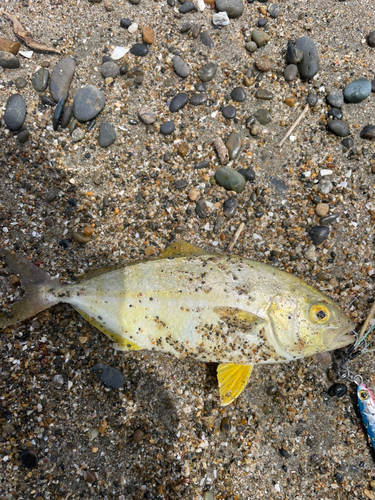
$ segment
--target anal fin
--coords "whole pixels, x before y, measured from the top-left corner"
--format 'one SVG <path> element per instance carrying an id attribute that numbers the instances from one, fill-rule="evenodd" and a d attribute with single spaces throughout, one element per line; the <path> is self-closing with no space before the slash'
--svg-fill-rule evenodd
<path id="1" fill-rule="evenodd" d="M 249 380 L 253 366 L 251 365 L 243 365 L 231 363 L 224 364 L 220 364 L 217 370 L 217 375 L 220 393 L 221 406 L 226 406 L 239 396 L 246 386 Z"/>

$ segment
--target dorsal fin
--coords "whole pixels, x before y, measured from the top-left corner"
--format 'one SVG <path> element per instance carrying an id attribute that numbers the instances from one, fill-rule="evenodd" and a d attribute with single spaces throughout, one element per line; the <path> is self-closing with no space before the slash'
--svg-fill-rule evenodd
<path id="1" fill-rule="evenodd" d="M 166 247 L 164 251 L 160 254 L 160 258 L 171 258 L 181 256 L 187 256 L 205 254 L 206 252 L 200 248 L 187 242 L 183 240 L 175 240 Z"/>

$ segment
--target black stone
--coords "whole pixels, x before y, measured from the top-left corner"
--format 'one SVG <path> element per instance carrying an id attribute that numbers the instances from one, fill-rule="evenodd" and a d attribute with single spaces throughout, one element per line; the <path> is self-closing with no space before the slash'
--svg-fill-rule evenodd
<path id="1" fill-rule="evenodd" d="M 371 92 L 374 93 L 375 93 L 375 81 L 374 79 L 371 83 Z"/>
<path id="2" fill-rule="evenodd" d="M 68 239 L 64 239 L 59 242 L 59 246 L 60 246 L 65 249 L 70 245 L 70 240 Z"/>
<path id="3" fill-rule="evenodd" d="M 233 216 L 236 211 L 237 207 L 238 207 L 239 203 L 237 198 L 230 198 L 226 200 L 223 205 L 223 211 L 224 215 L 228 218 Z"/>
<path id="4" fill-rule="evenodd" d="M 187 103 L 189 101 L 189 97 L 187 93 L 180 93 L 176 95 L 175 95 L 172 100 L 168 109 L 172 112 L 176 112 L 183 108 Z"/>
<path id="5" fill-rule="evenodd" d="M 129 28 L 131 26 L 132 22 L 130 19 L 126 18 L 122 18 L 120 22 L 120 27 L 124 28 L 125 29 Z"/>
<path id="6" fill-rule="evenodd" d="M 246 95 L 245 90 L 241 87 L 237 87 L 233 89 L 230 95 L 232 100 L 237 102 L 241 102 L 245 101 L 246 97 Z"/>
<path id="7" fill-rule="evenodd" d="M 36 453 L 32 450 L 26 450 L 21 454 L 20 459 L 22 465 L 29 469 L 32 469 L 37 467 L 38 463 L 38 458 Z"/>
<path id="8" fill-rule="evenodd" d="M 196 203 L 196 212 L 198 216 L 198 217 L 203 218 L 207 217 L 208 211 L 206 202 L 202 199 Z"/>
<path id="9" fill-rule="evenodd" d="M 160 132 L 164 135 L 168 135 L 172 134 L 175 130 L 175 126 L 173 122 L 171 121 L 165 121 L 160 127 Z"/>
<path id="10" fill-rule="evenodd" d="M 341 120 L 343 117 L 343 113 L 341 109 L 333 107 L 333 108 L 330 109 L 327 114 L 327 118 L 331 118 L 334 120 Z"/>
<path id="11" fill-rule="evenodd" d="M 121 65 L 120 70 L 120 75 L 125 75 L 128 71 L 128 67 L 125 63 Z"/>
<path id="12" fill-rule="evenodd" d="M 290 456 L 290 455 L 287 450 L 283 449 L 285 448 L 280 448 L 279 451 L 280 455 L 285 458 L 289 458 Z"/>
<path id="13" fill-rule="evenodd" d="M 63 114 L 65 101 L 62 97 L 58 102 L 56 106 L 53 118 L 53 127 L 54 131 L 56 131 L 59 125 Z"/>
<path id="14" fill-rule="evenodd" d="M 336 221 L 341 214 L 339 213 L 332 213 L 320 219 L 320 225 L 324 226 L 328 224 L 331 224 Z"/>
<path id="15" fill-rule="evenodd" d="M 227 119 L 233 119 L 236 115 L 236 110 L 234 106 L 230 105 L 223 108 L 222 111 L 223 116 Z"/>
<path id="16" fill-rule="evenodd" d="M 335 479 L 338 484 L 341 484 L 343 482 L 344 478 L 344 476 L 340 473 L 336 473 L 335 475 Z"/>
<path id="17" fill-rule="evenodd" d="M 41 100 L 43 104 L 53 107 L 56 106 L 57 103 L 50 97 L 46 95 L 42 95 L 44 96 L 41 96 Z"/>
<path id="18" fill-rule="evenodd" d="M 191 29 L 191 23 L 187 22 L 185 23 L 181 26 L 180 31 L 181 34 L 188 33 Z"/>
<path id="19" fill-rule="evenodd" d="M 368 125 L 366 125 L 362 130 L 360 134 L 360 136 L 362 139 L 375 140 L 375 126 L 370 124 Z"/>
<path id="20" fill-rule="evenodd" d="M 325 226 L 314 226 L 308 233 L 314 245 L 317 246 L 324 242 L 328 237 L 330 232 L 330 231 L 329 227 Z"/>
<path id="21" fill-rule="evenodd" d="M 354 142 L 352 138 L 351 137 L 347 137 L 341 141 L 341 144 L 348 150 L 353 148 L 354 144 Z"/>
<path id="22" fill-rule="evenodd" d="M 141 44 L 137 43 L 133 45 L 130 51 L 130 53 L 134 55 L 139 57 L 143 57 L 147 55 L 149 50 L 148 51 L 148 46 L 145 44 Z"/>
<path id="23" fill-rule="evenodd" d="M 255 171 L 249 168 L 248 169 L 242 168 L 243 169 L 239 169 L 238 172 L 239 173 L 249 182 L 253 182 L 255 179 Z"/>
<path id="24" fill-rule="evenodd" d="M 316 94 L 312 93 L 309 93 L 306 100 L 307 104 L 309 104 L 310 107 L 314 107 L 317 103 L 318 102 L 318 98 Z"/>
<path id="25" fill-rule="evenodd" d="M 347 393 L 347 387 L 345 384 L 341 383 L 335 383 L 327 391 L 329 396 L 334 397 L 341 397 Z"/>
<path id="26" fill-rule="evenodd" d="M 192 2 L 188 0 L 179 7 L 179 12 L 184 14 L 185 13 L 192 12 L 190 11 L 196 10 L 195 4 Z"/>
<path id="27" fill-rule="evenodd" d="M 268 21 L 267 19 L 261 18 L 259 20 L 258 18 L 257 25 L 259 27 L 263 27 L 267 25 Z"/>
<path id="28" fill-rule="evenodd" d="M 121 388 L 124 384 L 125 380 L 123 375 L 118 369 L 99 363 L 92 368 L 94 372 L 104 385 L 113 389 L 117 389 Z"/>

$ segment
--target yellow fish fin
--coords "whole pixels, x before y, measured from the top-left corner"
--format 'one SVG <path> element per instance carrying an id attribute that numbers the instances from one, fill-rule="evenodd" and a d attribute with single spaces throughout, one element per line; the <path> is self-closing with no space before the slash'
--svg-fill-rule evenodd
<path id="1" fill-rule="evenodd" d="M 171 258 L 179 256 L 184 256 L 204 254 L 206 253 L 204 250 L 183 240 L 175 240 L 166 247 L 164 251 L 160 254 L 160 258 Z"/>
<path id="2" fill-rule="evenodd" d="M 91 317 L 81 310 L 79 308 L 75 307 L 78 313 L 84 317 L 84 319 L 94 326 L 96 328 L 102 332 L 112 340 L 115 344 L 116 349 L 125 351 L 128 350 L 141 350 L 144 348 L 137 345 L 131 341 L 118 334 L 115 333 L 108 329 L 103 325 L 99 323 L 96 319 Z"/>
<path id="3" fill-rule="evenodd" d="M 260 324 L 264 322 L 263 318 L 262 318 L 247 311 L 234 307 L 219 306 L 212 309 L 219 317 L 219 318 L 230 326 L 239 329 L 248 329 L 250 324 L 257 322 Z"/>
<path id="4" fill-rule="evenodd" d="M 246 386 L 251 374 L 253 366 L 251 365 L 242 365 L 231 363 L 224 364 L 220 364 L 217 370 L 217 375 L 220 393 L 221 406 L 226 406 L 239 396 Z"/>

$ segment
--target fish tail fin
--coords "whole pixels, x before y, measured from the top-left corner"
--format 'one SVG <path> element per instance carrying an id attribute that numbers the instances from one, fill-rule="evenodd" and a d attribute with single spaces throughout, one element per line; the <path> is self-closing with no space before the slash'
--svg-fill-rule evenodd
<path id="1" fill-rule="evenodd" d="M 30 317 L 42 311 L 59 302 L 59 299 L 53 297 L 52 294 L 46 294 L 47 289 L 55 288 L 60 288 L 61 284 L 53 279 L 41 269 L 33 264 L 26 258 L 16 254 L 12 254 L 8 251 L 5 256 L 6 262 L 9 268 L 19 277 L 22 287 L 25 291 L 22 299 L 10 305 L 7 312 L 0 314 L 0 328 L 13 325 Z"/>

